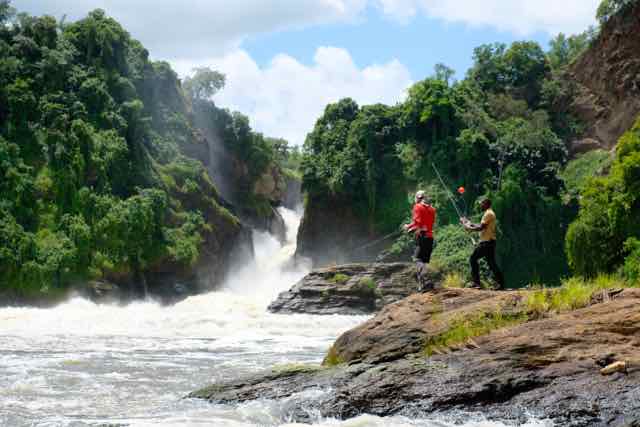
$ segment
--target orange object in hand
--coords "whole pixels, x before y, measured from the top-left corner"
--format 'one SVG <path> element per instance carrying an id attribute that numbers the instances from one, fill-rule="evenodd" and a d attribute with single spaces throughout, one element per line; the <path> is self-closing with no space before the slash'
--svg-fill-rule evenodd
<path id="1" fill-rule="evenodd" d="M 458 192 L 461 196 L 462 195 L 465 193 L 465 188 L 461 186 L 461 187 L 458 188 Z"/>

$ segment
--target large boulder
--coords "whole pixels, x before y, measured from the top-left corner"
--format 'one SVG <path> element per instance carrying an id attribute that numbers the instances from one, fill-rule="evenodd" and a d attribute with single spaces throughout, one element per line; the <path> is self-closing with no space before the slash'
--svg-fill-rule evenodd
<path id="1" fill-rule="evenodd" d="M 277 299 L 269 306 L 269 310 L 276 313 L 289 314 L 293 313 L 357 315 L 370 314 L 380 310 L 384 306 L 402 299 L 418 291 L 414 264 L 401 263 L 381 264 L 351 264 L 315 270 L 303 278 L 288 291 L 281 293 Z M 429 271 L 428 276 L 432 282 L 439 282 L 441 278 L 437 272 Z"/>
<path id="2" fill-rule="evenodd" d="M 288 417 L 298 421 L 308 421 L 310 412 L 328 417 L 349 418 L 364 413 L 382 416 L 403 415 L 413 417 L 434 413 L 456 417 L 462 412 L 480 412 L 490 419 L 523 423 L 532 416 L 564 426 L 635 426 L 640 422 L 640 313 L 637 308 L 640 303 L 640 289 L 630 289 L 580 310 L 498 329 L 474 340 L 470 345 L 453 346 L 428 356 L 423 350 L 430 337 L 437 336 L 442 330 L 428 325 L 441 316 L 456 313 L 457 317 L 471 315 L 482 304 L 486 310 L 501 307 L 515 314 L 521 305 L 523 293 L 500 293 L 465 290 L 440 293 L 441 309 L 438 315 L 433 308 L 437 295 L 415 295 L 406 300 L 389 306 L 367 323 L 370 330 L 378 330 L 377 336 L 371 334 L 367 351 L 361 350 L 359 359 L 336 366 L 275 369 L 263 374 L 211 386 L 189 395 L 215 402 L 239 402 L 257 399 L 289 399 L 296 394 L 312 390 L 329 390 L 313 400 L 291 401 Z M 400 345 L 389 348 L 394 357 L 380 357 L 382 348 L 394 339 L 399 342 L 416 331 L 426 340 L 422 346 L 410 342 L 408 350 L 399 352 Z M 602 375 L 602 368 L 615 362 L 626 368 L 614 370 L 612 375 Z M 360 338 L 341 354 L 355 353 L 356 346 L 365 349 Z M 366 328 L 359 327 L 360 333 L 349 335 L 364 337 Z"/>
<path id="3" fill-rule="evenodd" d="M 516 317 L 526 309 L 522 302 L 522 292 L 502 292 L 467 289 L 440 289 L 430 293 L 413 295 L 394 304 L 386 306 L 376 316 L 357 327 L 342 334 L 336 341 L 331 350 L 331 357 L 342 362 L 361 360 L 374 363 L 399 359 L 407 355 L 421 352 L 430 338 L 438 336 L 447 331 L 453 321 L 464 319 L 473 319 L 486 314 L 501 313 L 506 317 Z"/>

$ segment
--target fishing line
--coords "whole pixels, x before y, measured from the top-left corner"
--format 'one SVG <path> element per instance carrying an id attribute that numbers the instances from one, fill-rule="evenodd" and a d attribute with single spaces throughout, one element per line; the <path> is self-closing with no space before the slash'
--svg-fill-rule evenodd
<path id="1" fill-rule="evenodd" d="M 361 246 L 355 248 L 351 251 L 352 253 L 358 251 L 374 246 L 388 239 L 398 236 L 402 234 L 402 231 L 396 231 L 394 232 L 374 241 Z"/>
<path id="2" fill-rule="evenodd" d="M 434 163 L 431 163 L 433 168 L 436 173 L 438 178 L 449 199 L 454 207 L 455 210 L 459 217 L 459 218 L 463 218 L 465 216 L 461 214 L 461 213 L 451 192 L 447 187 L 442 177 L 439 172 Z"/>
<path id="3" fill-rule="evenodd" d="M 454 207 L 457 213 L 460 218 L 466 217 L 461 214 L 453 196 L 451 192 L 446 185 L 442 177 L 434 163 L 432 162 L 432 166 L 438 177 L 442 186 Z M 475 247 L 476 243 L 475 239 L 471 236 L 470 237 L 472 242 Z"/>

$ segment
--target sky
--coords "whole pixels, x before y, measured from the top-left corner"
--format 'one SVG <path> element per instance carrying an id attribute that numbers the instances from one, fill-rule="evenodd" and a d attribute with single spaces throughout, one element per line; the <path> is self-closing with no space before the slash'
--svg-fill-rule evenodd
<path id="1" fill-rule="evenodd" d="M 12 0 L 13 6 L 20 11 L 36 15 L 48 14 L 58 18 L 67 15 L 67 21 L 83 18 L 90 10 L 100 8 L 116 19 L 149 50 L 152 59 L 169 61 L 181 77 L 188 76 L 195 67 L 207 66 L 225 73 L 228 83 L 214 98 L 216 105 L 245 113 L 250 118 L 252 127 L 268 136 L 285 138 L 293 144 L 300 145 L 328 103 L 350 96 L 361 105 L 375 103 L 395 104 L 405 99 L 407 87 L 431 75 L 435 64 L 443 63 L 457 71 L 456 77 L 463 78 L 472 61 L 473 49 L 481 44 L 498 42 L 509 43 L 519 40 L 536 40 L 545 50 L 551 38 L 560 32 L 567 34 L 579 33 L 595 22 L 595 13 L 600 0 L 222 0 L 184 0 L 180 2 L 164 0 Z"/>

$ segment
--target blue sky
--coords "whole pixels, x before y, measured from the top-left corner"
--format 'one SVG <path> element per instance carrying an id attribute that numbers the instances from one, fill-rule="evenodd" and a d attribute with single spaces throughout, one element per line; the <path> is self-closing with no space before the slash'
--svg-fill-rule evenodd
<path id="1" fill-rule="evenodd" d="M 195 66 L 209 66 L 227 74 L 227 86 L 213 98 L 218 105 L 240 111 L 249 116 L 254 129 L 271 136 L 284 137 L 294 144 L 301 144 L 327 104 L 350 96 L 361 104 L 378 103 L 394 104 L 403 100 L 410 85 L 430 75 L 435 64 L 441 62 L 456 70 L 461 79 L 472 63 L 473 49 L 481 44 L 497 42 L 510 43 L 516 40 L 536 40 L 546 49 L 550 38 L 559 32 L 574 33 L 582 31 L 595 22 L 594 15 L 600 0 L 426 0 L 183 0 L 179 3 L 167 0 L 13 0 L 16 9 L 38 15 L 68 16 L 69 20 L 79 19 L 92 9 L 101 8 L 116 19 L 148 48 L 153 59 L 169 61 L 180 76 L 188 75 Z"/>
<path id="2" fill-rule="evenodd" d="M 551 36 L 545 32 L 537 31 L 527 35 L 522 35 L 488 26 L 472 27 L 463 23 L 452 23 L 424 16 L 418 16 L 409 23 L 398 22 L 382 15 L 370 6 L 364 17 L 352 23 L 331 24 L 299 30 L 279 31 L 250 38 L 243 43 L 244 49 L 263 67 L 277 54 L 285 52 L 307 65 L 312 65 L 315 49 L 319 46 L 337 46 L 348 50 L 357 66 L 363 67 L 373 63 L 384 63 L 396 59 L 406 66 L 414 79 L 418 80 L 426 77 L 432 73 L 435 64 L 441 62 L 456 70 L 458 78 L 463 78 L 466 71 L 472 64 L 473 49 L 481 44 L 499 42 L 508 44 L 518 40 L 535 40 L 546 50 Z"/>

